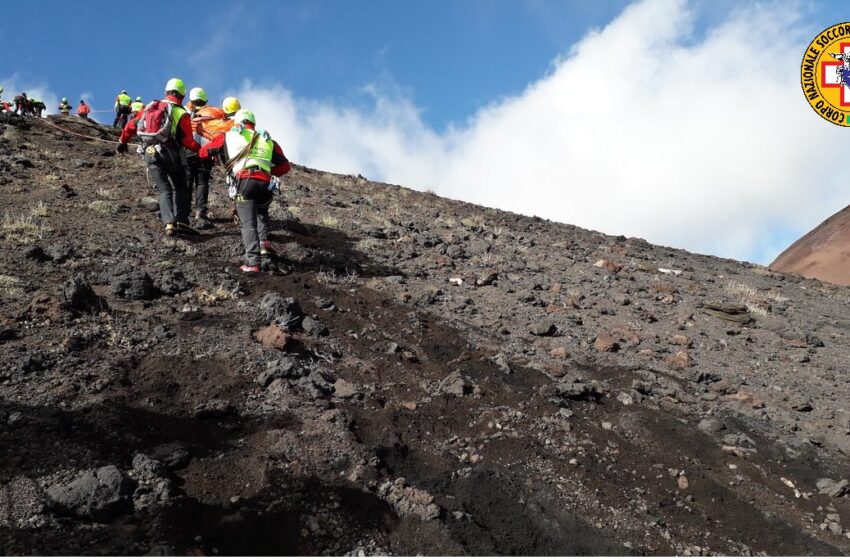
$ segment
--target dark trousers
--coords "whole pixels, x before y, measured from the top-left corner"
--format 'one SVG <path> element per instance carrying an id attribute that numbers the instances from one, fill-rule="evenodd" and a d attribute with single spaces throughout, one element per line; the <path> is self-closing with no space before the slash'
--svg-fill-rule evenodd
<path id="1" fill-rule="evenodd" d="M 159 153 L 152 147 L 146 148 L 145 157 L 149 179 L 155 184 L 160 196 L 160 215 L 163 223 L 167 224 L 176 222 L 184 224 L 189 224 L 190 198 L 186 182 L 186 174 L 182 156 L 182 150 L 172 143 L 162 144 Z"/>
<path id="2" fill-rule="evenodd" d="M 116 115 L 113 124 L 115 128 L 122 119 L 125 125 L 126 123 L 131 111 L 130 107 L 125 105 L 120 105 L 116 110 Z"/>
<path id="3" fill-rule="evenodd" d="M 240 222 L 242 240 L 245 251 L 245 263 L 250 266 L 260 265 L 260 253 L 261 243 L 268 240 L 269 232 L 269 208 L 274 194 L 268 188 L 269 182 L 253 179 L 239 180 L 237 187 L 236 207 Z"/>
<path id="4" fill-rule="evenodd" d="M 194 193 L 194 208 L 196 212 L 206 212 L 208 203 L 211 173 L 214 163 L 211 159 L 202 159 L 196 154 L 186 151 L 186 181 L 190 199 Z"/>

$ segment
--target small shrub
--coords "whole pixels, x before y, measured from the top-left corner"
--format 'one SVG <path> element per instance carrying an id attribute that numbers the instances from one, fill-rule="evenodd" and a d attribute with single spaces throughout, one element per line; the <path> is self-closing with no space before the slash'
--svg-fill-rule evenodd
<path id="1" fill-rule="evenodd" d="M 327 227 L 334 228 L 338 228 L 340 223 L 338 218 L 329 215 L 325 215 L 322 219 L 322 224 Z"/>
<path id="2" fill-rule="evenodd" d="M 36 217 L 43 218 L 48 216 L 48 207 L 43 201 L 39 201 L 36 205 L 31 212 L 31 217 Z"/>
<path id="3" fill-rule="evenodd" d="M 106 215 L 113 215 L 118 213 L 119 209 L 118 205 L 112 202 L 104 200 L 97 200 L 88 204 L 88 208 L 98 213 Z"/>
<path id="4" fill-rule="evenodd" d="M 226 288 L 224 284 L 210 289 L 202 288 L 196 289 L 195 296 L 199 303 L 206 305 L 214 305 L 220 302 L 236 298 L 238 293 L 238 287 L 231 289 Z"/>
<path id="5" fill-rule="evenodd" d="M 51 230 L 46 226 L 40 223 L 31 216 L 26 216 L 20 215 L 16 216 L 6 212 L 0 228 L 4 238 L 20 243 L 30 243 L 38 239 L 44 238 Z"/>
<path id="6" fill-rule="evenodd" d="M 21 281 L 17 278 L 6 275 L 0 275 L 0 295 L 11 297 L 17 296 L 23 293 L 21 287 Z"/>

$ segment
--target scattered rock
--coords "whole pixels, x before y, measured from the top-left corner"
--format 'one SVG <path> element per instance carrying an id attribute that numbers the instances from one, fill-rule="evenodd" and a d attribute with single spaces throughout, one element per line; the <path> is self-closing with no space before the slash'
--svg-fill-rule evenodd
<path id="1" fill-rule="evenodd" d="M 154 285 L 152 279 L 146 272 L 136 269 L 128 269 L 126 267 L 115 272 L 113 276 L 110 284 L 113 294 L 124 299 L 131 300 L 142 300 L 151 299 L 154 295 Z"/>
<path id="2" fill-rule="evenodd" d="M 725 423 L 721 419 L 714 417 L 707 417 L 709 418 L 704 418 L 699 422 L 698 427 L 701 430 L 706 432 L 713 433 L 720 432 L 726 428 Z"/>
<path id="3" fill-rule="evenodd" d="M 82 312 L 95 313 L 108 310 L 108 306 L 105 300 L 99 296 L 97 296 L 91 287 L 82 276 L 77 276 L 65 282 L 62 286 L 61 296 L 64 306 L 69 309 Z"/>
<path id="4" fill-rule="evenodd" d="M 168 269 L 161 275 L 160 288 L 161 293 L 168 296 L 174 296 L 187 290 L 191 287 L 181 270 L 176 270 Z"/>
<path id="5" fill-rule="evenodd" d="M 47 493 L 52 502 L 60 512 L 83 517 L 87 517 L 102 521 L 108 521 L 117 515 L 129 505 L 129 498 L 132 494 L 134 485 L 131 480 L 114 465 L 108 465 L 97 470 L 86 471 L 67 484 L 57 484 L 48 488 Z"/>
<path id="6" fill-rule="evenodd" d="M 11 480 L 8 484 L 0 485 L 0 527 L 15 529 L 29 528 L 33 519 L 40 515 L 46 508 L 46 496 L 40 486 L 32 479 L 25 477 L 19 477 Z"/>
<path id="7" fill-rule="evenodd" d="M 684 369 L 692 366 L 693 363 L 689 353 L 685 350 L 680 350 L 671 356 L 665 357 L 665 363 L 669 366 L 678 369 Z"/>
<path id="8" fill-rule="evenodd" d="M 564 399 L 573 400 L 598 400 L 601 395 L 592 383 L 585 381 L 574 375 L 568 375 L 561 379 L 554 387 L 556 395 Z"/>
<path id="9" fill-rule="evenodd" d="M 301 327 L 306 334 L 313 337 L 320 337 L 327 336 L 329 332 L 328 328 L 318 320 L 310 316 L 305 316 L 302 321 Z"/>
<path id="10" fill-rule="evenodd" d="M 450 395 L 460 397 L 470 395 L 477 392 L 478 387 L 468 379 L 461 375 L 460 371 L 454 371 L 441 381 L 437 387 L 435 393 L 439 395 Z"/>
<path id="11" fill-rule="evenodd" d="M 41 247 L 34 245 L 30 245 L 24 249 L 23 253 L 25 258 L 36 262 L 41 263 L 51 260 L 49 255 Z"/>
<path id="12" fill-rule="evenodd" d="M 354 384 L 342 379 L 338 379 L 334 384 L 334 394 L 339 398 L 349 398 L 359 394 L 357 389 Z"/>
<path id="13" fill-rule="evenodd" d="M 606 259 L 601 259 L 594 263 L 594 267 L 602 268 L 613 274 L 616 274 L 622 270 L 623 266 L 617 263 L 610 261 Z"/>
<path id="14" fill-rule="evenodd" d="M 334 302 L 330 298 L 322 297 L 317 297 L 314 301 L 315 305 L 320 309 L 330 309 L 334 308 Z"/>
<path id="15" fill-rule="evenodd" d="M 199 418 L 220 418 L 228 416 L 236 412 L 235 408 L 227 399 L 211 399 L 195 407 L 193 411 L 195 416 Z"/>
<path id="16" fill-rule="evenodd" d="M 378 495 L 393 507 L 400 517 L 417 517 L 423 521 L 430 521 L 438 518 L 440 514 L 440 507 L 434 503 L 434 497 L 427 492 L 406 485 L 405 479 L 399 478 L 392 482 L 386 481 L 379 486 Z"/>
<path id="17" fill-rule="evenodd" d="M 599 352 L 615 352 L 619 349 L 619 345 L 612 335 L 606 331 L 603 331 L 598 334 L 595 340 L 594 345 L 595 350 Z"/>
<path id="18" fill-rule="evenodd" d="M 151 212 L 155 212 L 159 211 L 159 199 L 155 197 L 151 196 L 144 196 L 139 200 L 139 204 L 146 210 Z"/>
<path id="19" fill-rule="evenodd" d="M 261 317 L 271 324 L 277 324 L 291 329 L 300 326 L 303 319 L 304 313 L 295 298 L 289 297 L 285 297 L 276 292 L 269 292 L 264 295 L 258 306 Z"/>
<path id="20" fill-rule="evenodd" d="M 150 453 L 150 457 L 158 461 L 166 467 L 172 469 L 176 469 L 184 467 L 189 463 L 190 458 L 190 454 L 182 443 L 178 442 L 173 442 L 160 445 L 154 448 Z"/>
<path id="21" fill-rule="evenodd" d="M 845 478 L 839 481 L 835 481 L 829 478 L 822 478 L 817 480 L 816 485 L 821 494 L 825 494 L 833 498 L 837 498 L 850 493 L 850 484 Z"/>
<path id="22" fill-rule="evenodd" d="M 717 302 L 705 302 L 702 310 L 707 314 L 725 321 L 733 322 L 743 326 L 749 325 L 755 322 L 755 320 L 748 311 L 746 306 L 738 304 Z"/>
<path id="23" fill-rule="evenodd" d="M 543 337 L 547 336 L 551 336 L 557 333 L 557 326 L 550 322 L 544 320 L 535 324 L 531 329 L 530 333 L 534 335 Z"/>
<path id="24" fill-rule="evenodd" d="M 286 357 L 279 360 L 274 360 L 268 363 L 267 369 L 259 374 L 256 380 L 259 385 L 263 387 L 267 387 L 276 379 L 297 379 L 306 375 L 308 372 L 293 358 Z"/>

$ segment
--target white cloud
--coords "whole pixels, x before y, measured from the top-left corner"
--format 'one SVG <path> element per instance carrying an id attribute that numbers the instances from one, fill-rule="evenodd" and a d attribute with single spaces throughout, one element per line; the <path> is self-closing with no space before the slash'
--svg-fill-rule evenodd
<path id="1" fill-rule="evenodd" d="M 406 97 L 372 90 L 374 105 L 366 108 L 296 98 L 282 86 L 260 87 L 246 82 L 236 94 L 281 141 L 293 161 L 328 170 L 357 174 L 418 188 L 433 188 L 441 195 L 587 227 L 609 233 L 643 237 L 652 242 L 760 262 L 770 261 L 788 238 L 803 232 L 846 204 L 846 178 L 835 166 L 842 161 L 843 130 L 819 119 L 806 104 L 798 83 L 799 65 L 807 37 L 799 36 L 800 20 L 792 6 L 777 4 L 736 11 L 724 22 L 695 38 L 693 16 L 685 0 L 647 0 L 634 4 L 603 29 L 591 32 L 554 63 L 550 72 L 519 95 L 483 107 L 465 123 L 439 133 L 425 124 L 416 107 Z"/>

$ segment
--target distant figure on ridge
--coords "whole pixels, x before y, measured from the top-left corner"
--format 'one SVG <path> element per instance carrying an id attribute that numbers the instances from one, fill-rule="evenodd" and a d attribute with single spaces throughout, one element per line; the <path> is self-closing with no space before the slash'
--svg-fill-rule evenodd
<path id="1" fill-rule="evenodd" d="M 67 98 L 63 97 L 59 105 L 58 109 L 60 113 L 64 116 L 69 116 L 72 108 L 69 103 Z"/>
<path id="2" fill-rule="evenodd" d="M 28 107 L 29 101 L 26 92 L 23 92 L 18 95 L 14 97 L 14 103 L 15 107 L 14 112 L 17 114 L 25 115 L 29 113 Z"/>
<path id="3" fill-rule="evenodd" d="M 89 120 L 89 115 L 91 111 L 89 106 L 85 102 L 84 100 L 80 100 L 79 104 L 77 108 L 77 115 L 85 120 Z"/>
<path id="4" fill-rule="evenodd" d="M 32 114 L 38 117 L 41 117 L 44 110 L 46 110 L 46 106 L 42 100 L 38 99 L 30 99 L 30 106 Z"/>

